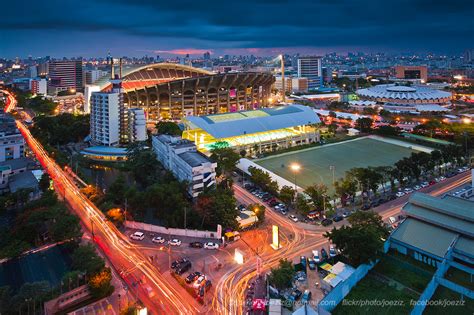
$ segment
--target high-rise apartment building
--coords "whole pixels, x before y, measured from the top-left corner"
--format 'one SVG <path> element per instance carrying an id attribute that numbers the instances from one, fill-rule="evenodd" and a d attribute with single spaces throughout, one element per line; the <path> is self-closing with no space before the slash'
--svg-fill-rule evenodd
<path id="1" fill-rule="evenodd" d="M 298 57 L 298 77 L 303 77 L 308 79 L 308 89 L 311 90 L 319 88 L 322 84 L 322 70 L 321 57 L 315 56 L 308 56 L 304 57 Z"/>
<path id="2" fill-rule="evenodd" d="M 0 116 L 0 162 L 4 161 L 9 160 L 17 159 L 24 156 L 25 141 L 23 137 L 17 127 L 15 121 L 11 116 L 7 114 L 1 113 Z"/>
<path id="3" fill-rule="evenodd" d="M 45 95 L 47 94 L 47 80 L 44 78 L 35 78 L 30 80 L 30 90 L 32 94 L 36 94 L 36 95 L 40 94 Z"/>
<path id="4" fill-rule="evenodd" d="M 50 77 L 49 92 L 51 94 L 55 94 L 60 91 L 71 90 L 82 91 L 84 87 L 84 77 L 82 65 L 82 60 L 55 60 L 49 62 L 49 79 Z"/>
<path id="5" fill-rule="evenodd" d="M 100 86 L 96 85 L 86 85 L 84 91 L 84 113 L 90 113 L 91 109 L 91 97 L 93 92 L 99 92 L 100 90 Z"/>
<path id="6" fill-rule="evenodd" d="M 144 110 L 139 108 L 132 108 L 127 110 L 128 116 L 127 114 L 128 128 L 128 142 L 145 141 L 147 138 L 146 119 Z"/>
<path id="7" fill-rule="evenodd" d="M 90 126 L 90 135 L 93 144 L 105 146 L 117 146 L 120 142 L 120 103 L 123 104 L 122 95 L 118 92 L 94 92 L 91 97 Z"/>

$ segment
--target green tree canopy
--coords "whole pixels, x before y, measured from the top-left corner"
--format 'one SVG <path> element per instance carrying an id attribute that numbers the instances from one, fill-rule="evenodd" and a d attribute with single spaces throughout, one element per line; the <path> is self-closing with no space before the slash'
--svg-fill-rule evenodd
<path id="1" fill-rule="evenodd" d="M 358 118 L 355 123 L 355 128 L 359 129 L 362 132 L 367 133 L 372 131 L 372 127 L 373 121 L 371 118 L 365 117 L 361 117 L 363 118 Z"/>
<path id="2" fill-rule="evenodd" d="M 286 259 L 280 259 L 278 268 L 272 268 L 269 277 L 269 282 L 275 287 L 280 290 L 284 289 L 291 286 L 292 280 L 295 274 L 295 270 L 291 262 Z"/>
<path id="3" fill-rule="evenodd" d="M 94 274 L 102 270 L 105 266 L 103 259 L 98 255 L 93 245 L 90 244 L 82 245 L 75 249 L 71 257 L 72 263 L 72 269 L 85 272 L 88 274 Z"/>
<path id="4" fill-rule="evenodd" d="M 163 134 L 180 136 L 182 135 L 182 131 L 177 124 L 171 121 L 161 121 L 156 124 L 157 133 L 159 134 Z"/>
<path id="5" fill-rule="evenodd" d="M 235 167 L 238 161 L 240 160 L 241 156 L 237 153 L 231 148 L 212 148 L 211 153 L 210 159 L 217 163 L 217 167 L 216 172 L 219 175 L 223 174 L 226 175 L 232 171 Z"/>

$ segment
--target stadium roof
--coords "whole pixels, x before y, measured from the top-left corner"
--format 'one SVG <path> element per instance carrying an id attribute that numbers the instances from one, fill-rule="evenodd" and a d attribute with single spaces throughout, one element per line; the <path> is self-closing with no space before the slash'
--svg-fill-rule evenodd
<path id="1" fill-rule="evenodd" d="M 187 117 L 187 125 L 193 129 L 199 128 L 205 131 L 217 139 L 245 135 L 298 126 L 319 123 L 321 122 L 318 117 L 311 108 L 306 106 L 293 104 L 293 105 L 275 107 L 273 108 L 264 108 L 257 110 L 244 111 L 211 115 L 207 116 L 191 116 Z"/>
<path id="2" fill-rule="evenodd" d="M 424 86 L 413 86 L 409 87 L 405 86 L 400 86 L 393 84 L 384 84 L 366 88 L 357 90 L 357 94 L 364 97 L 375 98 L 391 99 L 400 100 L 428 100 L 445 99 L 451 97 L 451 92 L 442 91 L 431 88 Z"/>

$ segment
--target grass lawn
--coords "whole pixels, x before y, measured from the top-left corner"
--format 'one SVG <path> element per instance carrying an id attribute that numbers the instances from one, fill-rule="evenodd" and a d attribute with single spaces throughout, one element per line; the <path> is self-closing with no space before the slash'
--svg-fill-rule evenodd
<path id="1" fill-rule="evenodd" d="M 335 166 L 335 180 L 345 176 L 345 172 L 355 167 L 380 166 L 387 166 L 392 165 L 403 157 L 407 157 L 413 152 L 417 151 L 397 145 L 388 143 L 373 139 L 365 138 L 359 138 L 359 139 L 332 144 L 305 150 L 297 151 L 278 156 L 272 156 L 255 161 L 256 163 L 293 183 L 294 176 L 289 167 L 292 163 L 299 163 L 302 168 L 296 177 L 297 185 L 301 187 L 306 187 L 318 183 L 323 183 L 329 188 L 329 192 L 333 194 L 331 165 Z"/>
<path id="2" fill-rule="evenodd" d="M 413 300 L 418 300 L 419 296 L 413 293 L 391 287 L 371 277 L 370 273 L 358 283 L 350 292 L 340 304 L 333 310 L 332 314 L 337 315 L 366 314 L 388 315 L 395 314 L 409 314 L 412 308 L 410 301 Z M 400 305 L 368 305 L 364 306 L 356 305 L 349 305 L 346 303 L 354 303 L 354 301 L 359 301 L 371 303 L 386 301 L 387 302 L 393 302 L 397 301 Z"/>
<path id="3" fill-rule="evenodd" d="M 461 296 L 457 293 L 446 288 L 440 285 L 436 290 L 432 297 L 430 301 L 432 303 L 441 303 L 444 299 L 447 303 L 451 303 L 451 305 L 429 305 L 425 308 L 424 315 L 441 315 L 470 314 L 474 314 L 474 300 L 470 299 L 466 296 L 461 302 Z"/>
<path id="4" fill-rule="evenodd" d="M 411 264 L 408 260 L 406 260 L 401 257 L 391 258 L 393 256 L 384 256 L 375 266 L 373 270 L 388 277 L 420 293 L 422 293 L 432 277 L 434 271 L 430 268 L 425 268 Z"/>
<path id="5" fill-rule="evenodd" d="M 450 268 L 449 268 L 445 275 L 446 279 L 463 286 L 471 290 L 474 290 L 474 282 L 469 281 L 471 280 L 470 274 L 459 269 L 452 267 Z"/>

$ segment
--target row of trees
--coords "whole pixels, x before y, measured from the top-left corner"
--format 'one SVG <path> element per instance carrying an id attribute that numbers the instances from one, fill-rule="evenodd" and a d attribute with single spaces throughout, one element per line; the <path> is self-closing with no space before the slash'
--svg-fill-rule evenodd
<path id="1" fill-rule="evenodd" d="M 39 114 L 51 115 L 54 114 L 56 109 L 58 105 L 53 101 L 42 96 L 37 96 L 33 97 L 33 96 L 30 92 L 26 92 L 15 88 L 12 92 L 14 92 L 19 106 L 21 107 L 30 109 Z"/>
<path id="2" fill-rule="evenodd" d="M 377 194 L 379 186 L 383 188 L 384 194 L 387 190 L 395 191 L 398 186 L 408 185 L 430 175 L 441 175 L 442 171 L 441 165 L 448 163 L 454 165 L 462 163 L 464 159 L 462 148 L 456 145 L 445 146 L 440 150 L 435 150 L 430 153 L 422 152 L 414 152 L 408 157 L 401 159 L 392 166 L 384 166 L 361 168 L 353 168 L 345 173 L 345 177 L 335 182 L 335 190 L 344 205 L 347 199 L 354 199 L 357 191 L 361 191 L 367 194 Z M 386 183 L 389 183 L 390 187 L 386 187 Z"/>

